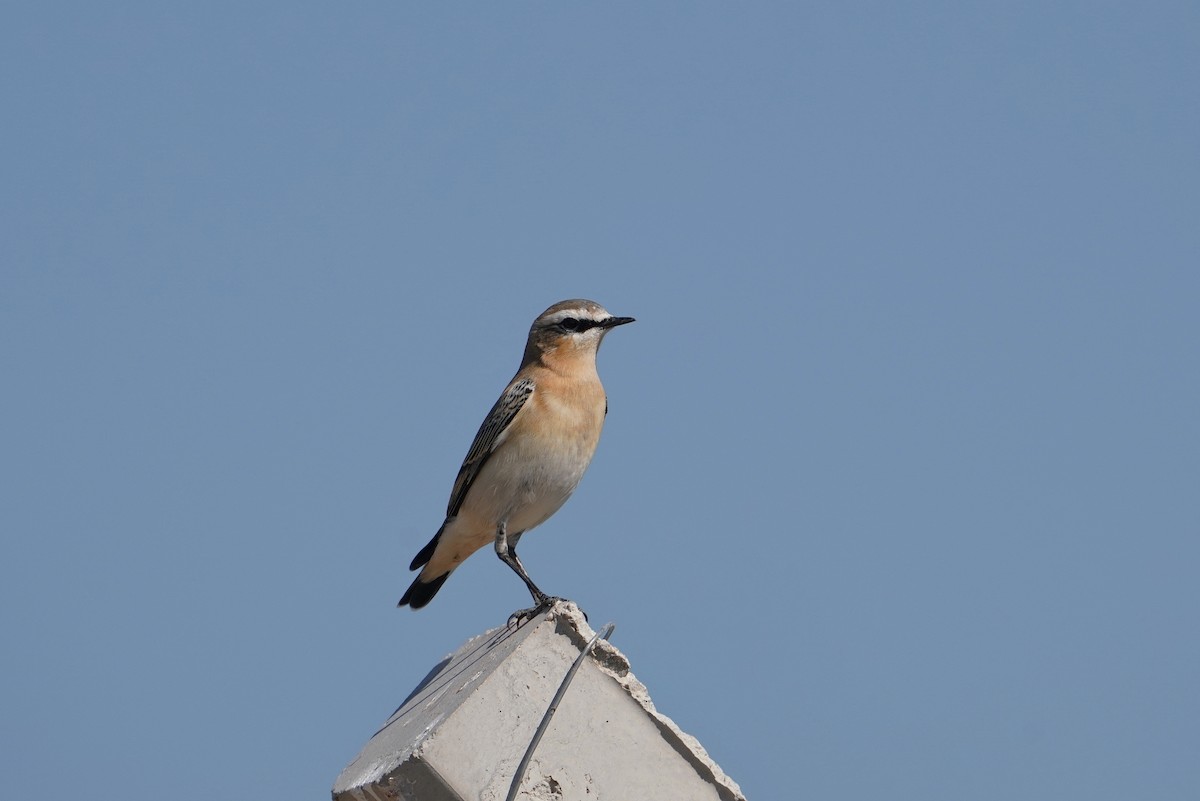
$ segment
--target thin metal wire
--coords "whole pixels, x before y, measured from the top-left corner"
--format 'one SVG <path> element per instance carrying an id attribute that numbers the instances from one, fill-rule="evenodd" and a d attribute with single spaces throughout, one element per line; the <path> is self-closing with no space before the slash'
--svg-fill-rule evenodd
<path id="1" fill-rule="evenodd" d="M 544 715 L 514 775 L 506 800 L 512 801 L 516 798 L 534 752 L 575 675 L 598 640 L 602 638 L 608 640 L 615 628 L 615 623 L 610 622 L 591 638 L 570 667 Z"/>

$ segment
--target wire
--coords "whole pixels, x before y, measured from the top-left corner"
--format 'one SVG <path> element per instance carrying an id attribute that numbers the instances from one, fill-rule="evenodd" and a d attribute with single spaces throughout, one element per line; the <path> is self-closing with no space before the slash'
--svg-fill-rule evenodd
<path id="1" fill-rule="evenodd" d="M 615 628 L 615 623 L 610 622 L 591 638 L 569 669 L 534 734 L 513 778 L 506 801 L 514 801 L 520 788 L 533 754 L 576 673 L 598 640 L 602 638 L 608 640 Z"/>

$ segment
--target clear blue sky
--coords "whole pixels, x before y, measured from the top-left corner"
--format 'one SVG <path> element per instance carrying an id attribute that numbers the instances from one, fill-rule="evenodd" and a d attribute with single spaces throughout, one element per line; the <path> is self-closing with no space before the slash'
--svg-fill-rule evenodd
<path id="1" fill-rule="evenodd" d="M 530 320 L 559 298 L 590 297 L 639 322 L 612 333 L 599 357 L 611 409 L 599 452 L 578 493 L 556 517 L 522 541 L 522 559 L 545 590 L 575 598 L 629 656 L 660 708 L 701 741 L 753 799 L 1193 799 L 1200 782 L 1200 17 L 1196 3 L 633 4 L 117 3 L 13 5 L 0 23 L 0 484 L 0 619 L 4 640 L 0 758 L 6 797 L 37 797 L 65 784 L 102 799 L 325 798 L 338 772 L 435 661 L 529 600 L 520 582 L 488 552 L 472 558 L 421 613 L 393 608 L 410 579 L 406 563 L 439 526 L 454 475 L 480 420 L 516 367 Z"/>

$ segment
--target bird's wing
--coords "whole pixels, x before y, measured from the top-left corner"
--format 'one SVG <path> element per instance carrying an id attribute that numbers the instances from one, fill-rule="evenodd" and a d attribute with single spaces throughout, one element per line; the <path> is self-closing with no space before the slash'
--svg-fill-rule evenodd
<path id="1" fill-rule="evenodd" d="M 503 440 L 509 426 L 535 389 L 532 378 L 524 378 L 511 384 L 500 397 L 492 408 L 479 429 L 459 471 L 452 491 L 447 510 L 447 518 L 457 515 L 471 486 L 487 460 Z"/>

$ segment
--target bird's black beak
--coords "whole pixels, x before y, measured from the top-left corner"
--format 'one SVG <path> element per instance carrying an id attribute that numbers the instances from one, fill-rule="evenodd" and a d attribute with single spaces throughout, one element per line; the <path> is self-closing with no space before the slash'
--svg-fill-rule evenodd
<path id="1" fill-rule="evenodd" d="M 635 322 L 635 318 L 629 317 L 617 317 L 613 316 L 601 321 L 600 325 L 604 328 L 607 329 L 630 323 Z"/>

